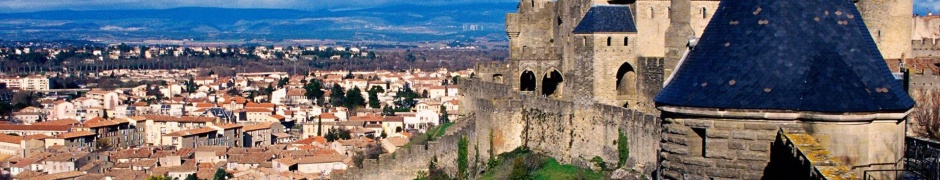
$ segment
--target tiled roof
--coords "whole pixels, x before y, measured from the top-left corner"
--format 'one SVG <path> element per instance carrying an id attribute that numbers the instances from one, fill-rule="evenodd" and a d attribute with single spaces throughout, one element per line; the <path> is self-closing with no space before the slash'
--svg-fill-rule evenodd
<path id="1" fill-rule="evenodd" d="M 914 102 L 901 87 L 901 83 L 893 78 L 862 19 L 860 13 L 850 1 L 809 0 L 805 1 L 723 1 L 697 44 L 679 68 L 671 81 L 655 99 L 657 104 L 672 106 L 707 108 L 788 110 L 822 112 L 859 112 L 906 111 L 913 106 Z"/>
<path id="2" fill-rule="evenodd" d="M 311 143 L 316 142 L 320 144 L 325 145 L 327 141 L 324 137 L 320 136 L 315 136 L 311 137 L 303 139 L 296 141 L 293 143 L 291 144 L 313 144 Z"/>
<path id="3" fill-rule="evenodd" d="M 348 157 L 338 154 L 324 154 L 322 155 L 316 155 L 303 158 L 300 159 L 295 162 L 298 164 L 307 164 L 324 163 L 341 162 Z"/>
<path id="4" fill-rule="evenodd" d="M 275 106 L 274 104 L 270 103 L 249 103 L 244 106 L 247 108 L 274 108 Z"/>
<path id="5" fill-rule="evenodd" d="M 264 108 L 245 108 L 244 111 L 249 112 L 274 112 L 270 109 Z"/>
<path id="6" fill-rule="evenodd" d="M 15 136 L 4 134 L 0 134 L 0 142 L 10 143 L 15 144 L 20 144 L 23 139 L 24 138 L 19 136 Z"/>
<path id="7" fill-rule="evenodd" d="M 578 34 L 601 33 L 605 32 L 610 33 L 630 32 L 635 33 L 637 30 L 633 18 L 632 11 L 629 6 L 621 5 L 595 5 L 589 10 L 573 32 L 573 33 Z"/>
<path id="8" fill-rule="evenodd" d="M 159 122 L 175 122 L 196 123 L 202 123 L 211 122 L 215 121 L 215 118 L 211 117 L 201 117 L 185 116 L 177 117 L 173 116 L 153 115 L 145 115 L 146 119 L 147 119 Z"/>
<path id="9" fill-rule="evenodd" d="M 243 126 L 242 129 L 245 132 L 264 129 L 268 129 L 276 122 L 263 122 L 265 123 L 261 123 L 252 125 Z"/>
<path id="10" fill-rule="evenodd" d="M 118 119 L 113 120 L 109 120 L 98 117 L 86 121 L 82 124 L 86 127 L 91 128 L 111 126 L 127 123 L 130 123 L 126 119 L 122 119 L 118 120 Z"/>
<path id="11" fill-rule="evenodd" d="M 332 120 L 339 119 L 332 113 L 321 113 L 319 116 L 320 118 L 325 119 L 334 119 Z"/>
<path id="12" fill-rule="evenodd" d="M 70 127 L 69 125 L 29 125 L 9 124 L 0 124 L 0 130 L 10 130 L 31 131 L 67 131 L 71 128 Z"/>
<path id="13" fill-rule="evenodd" d="M 219 125 L 215 125 L 215 126 L 225 130 L 231 129 L 242 128 L 242 125 L 234 124 L 217 124 Z"/>
<path id="14" fill-rule="evenodd" d="M 95 135 L 95 133 L 88 131 L 75 131 L 71 132 L 60 134 L 55 137 L 63 139 L 68 139 L 80 137 L 93 136 Z"/>
<path id="15" fill-rule="evenodd" d="M 204 127 L 206 128 L 202 128 L 186 130 L 178 131 L 166 134 L 163 136 L 171 136 L 182 137 L 200 134 L 208 133 L 217 131 L 216 129 L 209 127 Z"/>
<path id="16" fill-rule="evenodd" d="M 61 120 L 46 121 L 34 123 L 31 125 L 74 125 L 82 123 L 78 121 L 73 119 L 59 119 Z"/>
<path id="17" fill-rule="evenodd" d="M 369 122 L 376 121 L 382 121 L 384 118 L 381 116 L 379 116 L 374 114 L 370 114 L 368 115 L 360 116 L 356 116 L 350 117 L 349 121 L 371 121 Z"/>

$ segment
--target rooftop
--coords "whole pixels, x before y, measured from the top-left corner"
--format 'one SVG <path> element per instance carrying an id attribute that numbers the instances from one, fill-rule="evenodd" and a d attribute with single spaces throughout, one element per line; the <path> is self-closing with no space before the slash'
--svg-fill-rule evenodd
<path id="1" fill-rule="evenodd" d="M 578 34 L 603 33 L 636 33 L 637 31 L 633 18 L 632 11 L 629 6 L 621 5 L 595 5 L 589 10 L 573 32 L 573 33 Z"/>
<path id="2" fill-rule="evenodd" d="M 668 84 L 655 99 L 658 105 L 701 108 L 752 109 L 819 112 L 829 113 L 842 112 L 905 112 L 913 106 L 914 102 L 902 88 L 900 83 L 892 77 L 859 12 L 851 1 L 835 1 L 811 0 L 807 1 L 723 1 L 697 44 L 677 70 Z"/>

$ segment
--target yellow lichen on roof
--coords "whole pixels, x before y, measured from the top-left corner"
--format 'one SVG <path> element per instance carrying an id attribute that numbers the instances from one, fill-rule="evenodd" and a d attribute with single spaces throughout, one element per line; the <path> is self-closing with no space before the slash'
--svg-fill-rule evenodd
<path id="1" fill-rule="evenodd" d="M 798 153 L 802 155 L 813 167 L 819 174 L 829 180 L 852 179 L 858 179 L 856 175 L 836 159 L 832 158 L 831 153 L 823 147 L 810 135 L 803 132 L 790 132 L 786 133 L 781 130 L 779 133 L 798 150 Z"/>

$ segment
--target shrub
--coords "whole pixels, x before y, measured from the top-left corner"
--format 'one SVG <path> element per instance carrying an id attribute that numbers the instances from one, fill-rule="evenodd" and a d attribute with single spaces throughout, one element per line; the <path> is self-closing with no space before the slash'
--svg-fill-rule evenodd
<path id="1" fill-rule="evenodd" d="M 618 167 L 620 167 L 624 166 L 626 162 L 629 157 L 629 144 L 628 139 L 622 130 L 620 130 L 618 134 L 619 134 L 617 147 L 618 149 L 618 157 L 619 155 L 618 163 Z"/>
<path id="2" fill-rule="evenodd" d="M 458 155 L 457 159 L 458 163 L 458 179 L 466 179 L 468 173 L 467 171 L 469 163 L 468 158 L 468 143 L 469 143 L 467 138 L 468 137 L 462 136 L 458 142 Z"/>
<path id="3" fill-rule="evenodd" d="M 512 170 L 509 178 L 515 180 L 528 179 L 527 169 L 524 164 L 523 159 L 524 158 L 518 157 L 513 160 Z"/>

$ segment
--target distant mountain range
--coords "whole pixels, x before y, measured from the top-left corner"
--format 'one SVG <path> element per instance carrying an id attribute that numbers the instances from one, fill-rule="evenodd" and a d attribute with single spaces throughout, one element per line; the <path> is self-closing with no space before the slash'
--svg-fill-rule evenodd
<path id="1" fill-rule="evenodd" d="M 193 39 L 199 41 L 242 41 L 261 40 L 276 41 L 286 39 L 329 39 L 359 41 L 406 41 L 453 40 L 483 37 L 487 37 L 498 40 L 504 40 L 505 14 L 515 11 L 517 3 L 478 3 L 472 4 L 433 6 L 420 6 L 404 5 L 352 10 L 328 10 L 310 11 L 279 9 L 237 9 L 190 7 L 186 8 L 142 10 L 112 10 L 78 11 L 64 10 L 21 13 L 0 13 L 0 39 L 9 40 L 48 40 L 71 39 L 113 41 L 129 41 L 151 39 Z"/>

